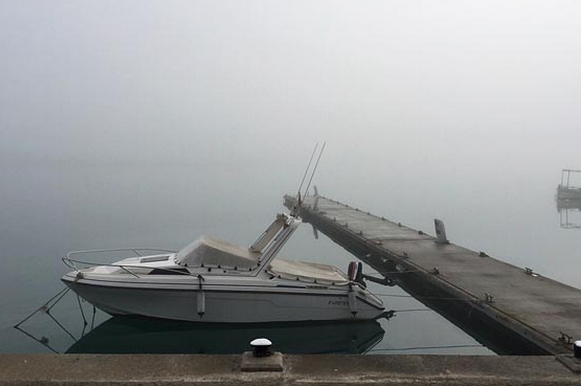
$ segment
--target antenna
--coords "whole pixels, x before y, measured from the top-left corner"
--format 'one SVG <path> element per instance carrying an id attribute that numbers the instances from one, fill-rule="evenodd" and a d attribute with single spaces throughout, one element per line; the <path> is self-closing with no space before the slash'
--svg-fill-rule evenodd
<path id="1" fill-rule="evenodd" d="M 310 178 L 307 186 L 305 190 L 305 192 L 304 197 L 307 194 L 312 181 L 318 166 L 320 160 L 326 145 L 326 142 L 324 142 L 319 153 L 317 160 L 314 167 Z"/>
<path id="2" fill-rule="evenodd" d="M 307 167 L 301 181 L 298 191 L 298 198 L 300 201 L 300 192 L 302 188 L 304 182 L 309 170 L 316 151 L 318 147 L 318 143 L 316 143 L 311 156 Z"/>

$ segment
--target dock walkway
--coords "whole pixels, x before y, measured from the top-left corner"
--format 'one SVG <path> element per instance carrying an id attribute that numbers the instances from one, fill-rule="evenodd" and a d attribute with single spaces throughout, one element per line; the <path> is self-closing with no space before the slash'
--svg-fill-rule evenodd
<path id="1" fill-rule="evenodd" d="M 398 285 L 422 302 L 443 315 L 494 350 L 503 353 L 536 354 L 544 353 L 557 354 L 571 353 L 573 340 L 581 339 L 581 290 L 569 286 L 520 267 L 514 266 L 488 256 L 484 253 L 472 251 L 454 244 L 440 244 L 430 235 L 318 195 L 315 209 L 313 197 L 307 197 L 300 212 L 303 219 L 380 272 L 394 279 Z M 293 196 L 285 196 L 285 205 L 290 208 L 297 204 Z"/>

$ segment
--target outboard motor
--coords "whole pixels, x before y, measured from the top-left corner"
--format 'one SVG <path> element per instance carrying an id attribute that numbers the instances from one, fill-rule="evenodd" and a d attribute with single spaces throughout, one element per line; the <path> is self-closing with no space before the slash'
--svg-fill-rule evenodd
<path id="1" fill-rule="evenodd" d="M 357 265 L 357 270 L 355 278 L 355 281 L 360 284 L 365 288 L 367 287 L 364 279 L 363 268 L 363 266 L 361 262 L 358 262 Z"/>
<path id="2" fill-rule="evenodd" d="M 394 286 L 396 285 L 395 281 L 391 278 L 387 277 L 381 278 L 374 277 L 363 273 L 363 264 L 360 262 L 350 262 L 348 266 L 348 277 L 349 281 L 360 284 L 363 288 L 367 288 L 367 284 L 365 280 L 384 285 L 390 286 Z"/>
<path id="3" fill-rule="evenodd" d="M 352 261 L 352 262 L 349 263 L 347 271 L 347 274 L 349 281 L 355 281 L 355 280 L 357 273 L 357 262 Z"/>
<path id="4" fill-rule="evenodd" d="M 360 284 L 363 288 L 366 288 L 366 284 L 364 280 L 363 267 L 362 263 L 360 262 L 355 262 L 353 261 L 349 263 L 348 268 L 348 277 L 349 281 L 355 282 Z"/>

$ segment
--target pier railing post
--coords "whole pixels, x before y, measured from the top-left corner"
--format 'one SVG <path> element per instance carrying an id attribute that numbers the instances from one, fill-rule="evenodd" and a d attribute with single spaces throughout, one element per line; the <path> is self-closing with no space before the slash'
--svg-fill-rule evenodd
<path id="1" fill-rule="evenodd" d="M 443 221 L 439 219 L 434 219 L 435 230 L 436 234 L 436 242 L 440 244 L 449 244 L 449 240 L 447 239 L 445 227 Z"/>

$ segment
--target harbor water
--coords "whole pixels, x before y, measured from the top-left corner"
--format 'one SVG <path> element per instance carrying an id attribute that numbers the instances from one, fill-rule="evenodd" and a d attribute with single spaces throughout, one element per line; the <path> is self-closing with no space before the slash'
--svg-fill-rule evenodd
<path id="1" fill-rule="evenodd" d="M 1 280 L 0 351 L 5 353 L 24 352 L 126 353 L 137 352 L 168 353 L 236 353 L 248 349 L 248 342 L 257 336 L 266 336 L 282 351 L 292 353 L 362 353 L 385 354 L 417 353 L 494 354 L 443 318 L 397 288 L 370 283 L 370 289 L 381 297 L 387 309 L 396 311 L 394 318 L 362 323 L 292 324 L 258 325 L 206 324 L 112 318 L 68 293 L 48 314 L 40 312 L 17 329 L 12 327 L 64 287 L 59 278 L 68 270 L 60 259 L 69 250 L 127 247 L 142 247 L 178 249 L 201 235 L 209 235 L 244 245 L 251 244 L 278 211 L 284 211 L 281 195 L 294 187 L 281 177 L 278 185 L 256 179 L 252 168 L 237 170 L 226 167 L 200 167 L 195 165 L 77 164 L 52 161 L 4 164 L 0 168 L 1 178 L 12 182 L 0 187 L 2 202 L 0 206 L 2 258 Z M 321 192 L 408 225 L 431 232 L 432 217 L 437 215 L 445 220 L 449 237 L 452 241 L 520 266 L 533 267 L 536 271 L 578 287 L 581 283 L 574 268 L 581 268 L 578 244 L 581 230 L 564 227 L 554 199 L 555 181 L 549 178 L 532 181 L 527 195 L 515 190 L 504 190 L 501 195 L 488 188 L 486 197 L 457 196 L 453 203 L 435 186 L 432 195 L 422 195 L 421 181 L 402 189 L 326 190 L 326 185 L 318 185 Z M 309 224 L 303 224 L 281 253 L 282 257 L 333 264 L 345 270 L 354 257 L 322 235 L 316 240 Z M 333 180 L 324 174 L 320 179 L 333 185 Z M 573 210 L 568 223 L 574 223 L 576 214 Z"/>

